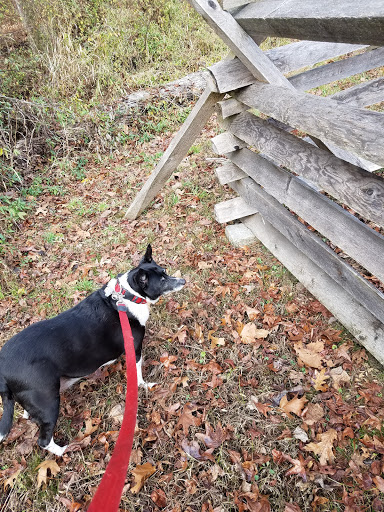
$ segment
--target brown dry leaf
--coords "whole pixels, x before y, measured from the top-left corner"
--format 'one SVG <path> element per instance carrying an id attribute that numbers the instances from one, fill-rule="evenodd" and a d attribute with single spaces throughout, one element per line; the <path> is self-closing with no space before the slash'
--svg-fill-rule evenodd
<path id="1" fill-rule="evenodd" d="M 143 455 L 143 452 L 140 450 L 142 449 L 132 449 L 131 453 L 130 462 L 131 463 L 136 465 L 140 463 L 142 459 Z"/>
<path id="2" fill-rule="evenodd" d="M 191 331 L 191 335 L 193 335 L 197 340 L 201 341 L 205 340 L 204 339 L 203 329 L 202 326 L 196 323 L 195 326 L 194 330 Z"/>
<path id="3" fill-rule="evenodd" d="M 72 501 L 67 498 L 63 497 L 61 497 L 57 500 L 61 503 L 67 508 L 69 512 L 77 512 L 83 509 L 84 505 L 78 502 L 74 502 L 72 499 Z"/>
<path id="4" fill-rule="evenodd" d="M 349 361 L 351 361 L 351 358 L 348 352 L 352 347 L 353 345 L 349 343 L 344 343 L 338 347 L 339 348 L 335 350 L 335 353 L 336 357 L 345 359 Z"/>
<path id="5" fill-rule="evenodd" d="M 322 368 L 323 358 L 321 353 L 324 349 L 324 342 L 320 341 L 315 342 L 304 345 L 301 341 L 294 344 L 294 349 L 296 352 L 298 357 L 304 365 L 314 368 L 318 369 Z"/>
<path id="6" fill-rule="evenodd" d="M 315 372 L 315 376 L 313 384 L 314 389 L 317 391 L 322 391 L 324 392 L 328 390 L 328 385 L 326 384 L 326 380 L 330 378 L 328 375 L 325 375 L 326 370 L 324 367 L 320 372 L 316 371 Z"/>
<path id="7" fill-rule="evenodd" d="M 112 420 L 115 423 L 120 424 L 122 423 L 124 414 L 125 406 L 124 402 L 121 402 L 113 407 L 110 411 L 109 416 Z"/>
<path id="8" fill-rule="evenodd" d="M 85 420 L 85 429 L 83 432 L 81 429 L 75 440 L 80 441 L 89 436 L 98 429 L 98 426 L 100 422 L 99 418 L 94 419 L 90 418 L 89 418 Z"/>
<path id="9" fill-rule="evenodd" d="M 224 372 L 222 368 L 216 361 L 212 360 L 201 368 L 203 369 L 203 370 L 212 372 L 214 375 L 218 375 Z"/>
<path id="10" fill-rule="evenodd" d="M 131 489 L 132 494 L 136 494 L 140 491 L 143 486 L 145 482 L 156 470 L 154 466 L 148 462 L 142 465 L 137 465 L 132 471 L 133 476 L 134 474 L 135 484 Z"/>
<path id="11" fill-rule="evenodd" d="M 166 507 L 167 501 L 165 493 L 162 489 L 155 489 L 151 494 L 151 498 L 157 507 L 162 508 Z"/>
<path id="12" fill-rule="evenodd" d="M 373 481 L 376 485 L 380 492 L 384 493 L 384 480 L 383 478 L 379 476 L 375 476 L 373 479 Z"/>
<path id="13" fill-rule="evenodd" d="M 299 310 L 299 306 L 295 303 L 294 302 L 290 302 L 290 303 L 285 304 L 285 308 L 288 313 L 294 313 Z"/>
<path id="14" fill-rule="evenodd" d="M 218 346 L 225 346 L 225 338 L 221 338 L 212 336 L 210 337 L 211 345 L 211 349 L 213 349 L 217 347 Z"/>
<path id="15" fill-rule="evenodd" d="M 38 426 L 34 423 L 28 421 L 27 423 L 29 424 L 27 430 L 24 434 L 22 442 L 17 443 L 16 448 L 17 453 L 23 456 L 27 456 L 32 452 L 35 445 L 35 437 L 38 430 Z M 12 435 L 12 430 L 10 436 L 8 436 L 7 440 L 9 443 L 9 440 Z"/>
<path id="16" fill-rule="evenodd" d="M 224 470 L 217 464 L 216 463 L 210 468 L 210 472 L 212 476 L 212 482 L 216 481 L 219 476 L 224 476 L 225 474 Z"/>
<path id="17" fill-rule="evenodd" d="M 242 329 L 240 334 L 243 344 L 249 344 L 254 343 L 260 339 L 265 339 L 269 335 L 270 331 L 265 329 L 258 329 L 254 323 L 247 323 Z"/>
<path id="18" fill-rule="evenodd" d="M 186 454 L 192 457 L 197 460 L 201 460 L 203 459 L 199 444 L 195 441 L 189 441 L 186 438 L 182 440 L 181 445 Z"/>
<path id="19" fill-rule="evenodd" d="M 186 438 L 182 440 L 181 445 L 186 454 L 192 457 L 197 460 L 211 460 L 212 462 L 216 462 L 212 454 L 214 448 L 211 448 L 202 453 L 199 445 L 196 440 L 189 442 Z"/>
<path id="20" fill-rule="evenodd" d="M 317 436 L 320 441 L 318 443 L 312 442 L 305 446 L 303 450 L 309 451 L 313 451 L 316 455 L 320 455 L 320 465 L 324 466 L 328 463 L 334 463 L 333 445 L 337 437 L 337 433 L 335 429 L 331 429 Z"/>
<path id="21" fill-rule="evenodd" d="M 289 462 L 294 466 L 285 473 L 286 476 L 299 475 L 305 482 L 307 479 L 305 468 L 305 462 L 303 456 L 299 453 L 298 459 L 294 459 L 287 454 L 273 448 L 272 452 L 273 460 L 276 464 L 281 464 L 284 460 Z"/>
<path id="22" fill-rule="evenodd" d="M 58 465 L 55 460 L 46 460 L 37 466 L 38 471 L 37 480 L 37 488 L 39 489 L 43 484 L 47 484 L 48 480 L 56 475 L 60 471 L 60 467 Z"/>
<path id="23" fill-rule="evenodd" d="M 19 418 L 13 425 L 12 429 L 7 438 L 7 443 L 10 443 L 21 437 L 22 435 L 26 433 L 26 436 L 23 436 L 29 438 L 34 436 L 37 431 L 38 427 L 34 424 L 24 419 Z M 31 429 L 32 425 L 36 431 L 32 432 L 31 433 Z"/>
<path id="24" fill-rule="evenodd" d="M 224 429 L 219 421 L 215 429 L 208 423 L 205 424 L 206 432 L 205 434 L 201 433 L 196 433 L 196 437 L 202 441 L 208 448 L 216 448 L 222 444 L 229 438 L 229 436 L 226 427 Z"/>
<path id="25" fill-rule="evenodd" d="M 211 262 L 199 261 L 198 264 L 198 268 L 202 270 L 211 268 L 213 267 L 213 263 Z"/>
<path id="26" fill-rule="evenodd" d="M 309 426 L 311 426 L 317 423 L 323 418 L 325 414 L 322 405 L 317 403 L 315 404 L 309 403 L 307 407 L 302 416 L 304 420 L 305 423 Z"/>
<path id="27" fill-rule="evenodd" d="M 258 402 L 257 400 L 258 400 L 256 396 L 251 396 L 250 401 L 250 408 L 252 408 L 254 407 L 262 414 L 267 418 L 267 414 L 272 410 L 272 407 L 270 405 Z"/>
<path id="28" fill-rule="evenodd" d="M 286 503 L 285 506 L 284 512 L 302 512 L 302 509 L 295 503 Z"/>
<path id="29" fill-rule="evenodd" d="M 316 511 L 320 509 L 318 508 L 328 503 L 329 503 L 329 499 L 324 497 L 319 496 L 315 496 L 315 497 L 311 505 L 312 505 L 312 509 Z"/>
<path id="30" fill-rule="evenodd" d="M 303 481 L 307 481 L 307 477 L 305 469 L 305 462 L 303 457 L 300 453 L 297 458 L 299 459 L 294 459 L 287 455 L 285 456 L 288 461 L 294 466 L 286 472 L 285 476 L 297 475 L 301 477 Z"/>
<path id="31" fill-rule="evenodd" d="M 21 473 L 22 469 L 18 469 L 8 478 L 4 481 L 4 490 L 8 489 L 6 488 L 8 487 L 13 488 L 20 473 Z"/>
<path id="32" fill-rule="evenodd" d="M 200 426 L 201 422 L 201 418 L 193 415 L 193 412 L 197 411 L 198 407 L 190 403 L 186 403 L 184 407 L 176 427 L 177 429 L 181 425 L 183 429 L 184 434 L 188 436 L 189 426 Z"/>
<path id="33" fill-rule="evenodd" d="M 268 325 L 270 327 L 274 326 L 280 319 L 280 317 L 276 316 L 275 313 L 275 309 L 273 305 L 274 304 L 269 303 L 264 305 L 264 312 L 263 323 Z"/>
<path id="34" fill-rule="evenodd" d="M 251 512 L 271 512 L 271 508 L 270 503 L 266 496 L 259 497 L 258 494 L 252 492 L 248 492 L 243 495 L 247 503 L 248 509 Z"/>
<path id="35" fill-rule="evenodd" d="M 192 495 L 196 493 L 197 491 L 197 483 L 195 479 L 190 479 L 185 481 L 186 491 L 187 489 L 188 494 Z"/>
<path id="36" fill-rule="evenodd" d="M 289 402 L 286 395 L 284 395 L 281 400 L 279 405 L 282 410 L 286 413 L 289 418 L 292 418 L 291 413 L 290 415 L 291 412 L 298 416 L 301 416 L 301 414 L 304 408 L 305 404 L 305 403 L 309 401 L 307 400 L 304 395 L 303 397 L 299 399 L 297 395 L 291 400 Z"/>
<path id="37" fill-rule="evenodd" d="M 333 382 L 333 386 L 336 390 L 337 389 L 341 388 L 345 383 L 345 385 L 349 384 L 351 379 L 345 370 L 343 370 L 342 366 L 340 366 L 330 370 L 330 375 L 332 378 Z"/>
<path id="38" fill-rule="evenodd" d="M 259 310 L 258 309 L 249 307 L 250 306 L 245 306 L 245 310 L 247 314 L 249 319 L 251 322 L 257 319 L 260 315 L 261 314 Z"/>
<path id="39" fill-rule="evenodd" d="M 167 368 L 176 368 L 176 366 L 171 363 L 174 363 L 178 358 L 178 357 L 174 355 L 169 355 L 167 351 L 160 356 L 160 361 L 166 369 Z"/>

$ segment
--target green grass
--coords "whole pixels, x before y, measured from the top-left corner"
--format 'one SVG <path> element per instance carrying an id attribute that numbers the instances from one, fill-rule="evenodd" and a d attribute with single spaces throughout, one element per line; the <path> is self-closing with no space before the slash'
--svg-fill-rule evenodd
<path id="1" fill-rule="evenodd" d="M 99 0 L 72 2 L 65 0 L 54 0 L 49 3 L 38 0 L 25 8 L 31 22 L 32 32 L 38 51 L 33 51 L 26 45 L 10 49 L 3 67 L 3 94 L 22 98 L 44 96 L 61 102 L 66 101 L 80 110 L 89 102 L 94 103 L 107 97 L 125 94 L 132 88 L 156 86 L 199 69 L 220 59 L 227 51 L 225 46 L 187 3 L 176 0 L 135 0 L 131 1 Z"/>

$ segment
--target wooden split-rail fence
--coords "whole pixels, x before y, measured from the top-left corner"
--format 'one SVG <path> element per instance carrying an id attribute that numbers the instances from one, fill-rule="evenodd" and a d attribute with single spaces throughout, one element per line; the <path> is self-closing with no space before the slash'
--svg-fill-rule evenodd
<path id="1" fill-rule="evenodd" d="M 153 199 L 184 157 L 212 113 L 218 110 L 224 131 L 212 140 L 215 152 L 226 157 L 225 163 L 215 171 L 219 182 L 232 188 L 239 196 L 214 207 L 218 222 L 237 222 L 226 227 L 231 238 L 242 232 L 248 241 L 254 237 L 260 240 L 285 266 L 380 362 L 384 364 L 384 182 L 384 114 L 365 108 L 384 101 L 384 1 L 378 0 L 361 2 L 317 0 L 258 0 L 247 4 L 241 0 L 223 0 L 222 6 L 215 0 L 190 0 L 190 2 L 229 47 L 235 57 L 226 59 L 209 68 L 207 87 L 189 116 L 127 212 L 127 218 L 135 218 Z M 372 80 L 361 81 L 331 96 L 323 97 L 305 91 L 375 69 Z M 268 36 L 290 38 L 298 41 L 263 52 L 258 45 Z"/>

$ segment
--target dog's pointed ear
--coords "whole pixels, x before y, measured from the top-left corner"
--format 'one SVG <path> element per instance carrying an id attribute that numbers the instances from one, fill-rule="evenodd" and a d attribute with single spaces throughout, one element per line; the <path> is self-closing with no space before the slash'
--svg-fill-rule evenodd
<path id="1" fill-rule="evenodd" d="M 138 278 L 137 276 L 138 284 L 142 289 L 144 289 L 147 287 L 148 283 L 148 276 L 145 270 L 141 269 L 140 269 L 138 273 Z"/>
<path id="2" fill-rule="evenodd" d="M 148 244 L 146 251 L 141 261 L 143 263 L 151 263 L 152 261 L 152 248 L 150 244 Z"/>

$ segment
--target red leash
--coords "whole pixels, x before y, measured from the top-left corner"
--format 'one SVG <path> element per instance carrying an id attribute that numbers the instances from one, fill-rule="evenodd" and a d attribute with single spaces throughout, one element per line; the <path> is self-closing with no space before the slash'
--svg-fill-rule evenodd
<path id="1" fill-rule="evenodd" d="M 122 301 L 118 301 L 117 304 L 124 340 L 124 344 L 126 357 L 126 376 L 127 380 L 125 410 L 122 424 L 118 438 L 115 445 L 114 451 L 106 469 L 100 484 L 87 511 L 88 512 L 115 512 L 118 510 L 125 481 L 131 453 L 136 422 L 138 397 L 138 391 L 134 342 L 127 314 L 127 308 Z"/>

